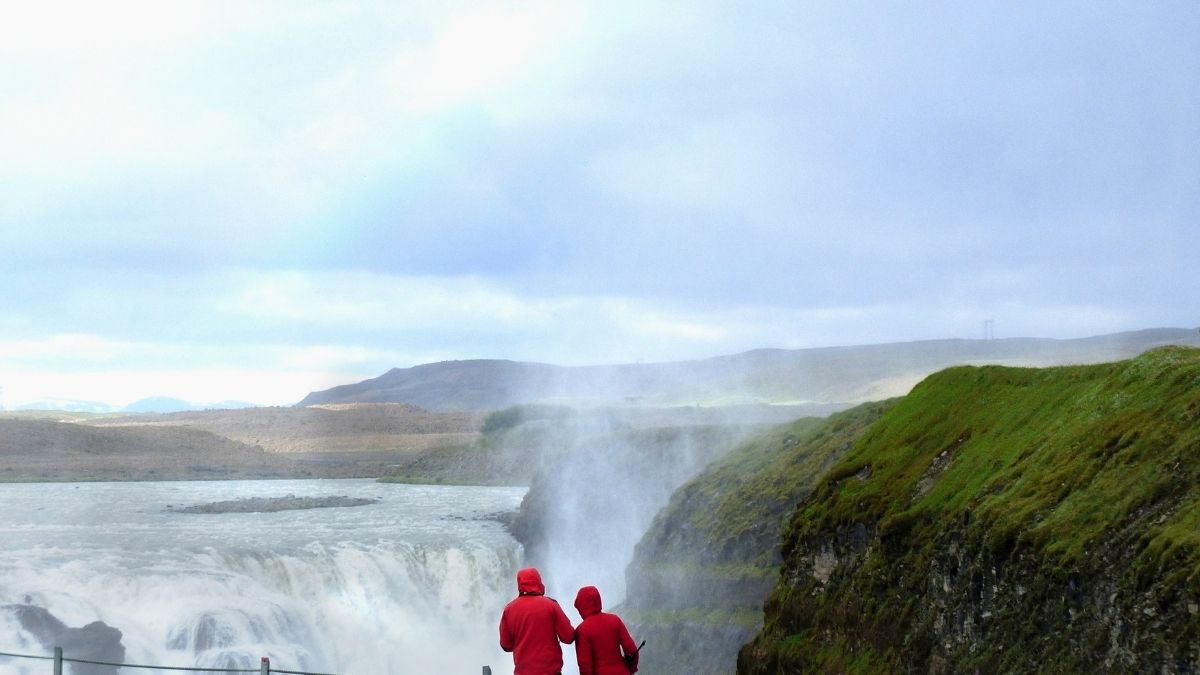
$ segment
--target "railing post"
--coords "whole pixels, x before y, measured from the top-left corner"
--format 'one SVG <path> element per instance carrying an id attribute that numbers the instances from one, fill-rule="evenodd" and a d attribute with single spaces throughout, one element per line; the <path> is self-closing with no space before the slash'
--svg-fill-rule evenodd
<path id="1" fill-rule="evenodd" d="M 484 665 L 483 668 L 482 675 L 492 675 L 492 672 L 490 666 Z"/>
<path id="2" fill-rule="evenodd" d="M 270 671 L 270 664 L 269 657 L 265 656 L 261 658 L 260 675 L 269 675 Z"/>
<path id="3" fill-rule="evenodd" d="M 63 671 L 63 651 L 61 647 L 54 647 L 54 660 L 53 671 L 54 675 L 62 675 Z"/>

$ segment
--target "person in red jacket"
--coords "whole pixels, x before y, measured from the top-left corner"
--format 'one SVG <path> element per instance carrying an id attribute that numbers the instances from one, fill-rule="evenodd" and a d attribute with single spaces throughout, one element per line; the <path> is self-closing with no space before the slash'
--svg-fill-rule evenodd
<path id="1" fill-rule="evenodd" d="M 575 631 L 576 653 L 580 675 L 626 675 L 637 672 L 638 650 L 634 641 L 622 620 L 615 614 L 603 612 L 601 599 L 598 589 L 593 586 L 585 586 L 579 590 L 574 605 L 584 620 Z"/>
<path id="2" fill-rule="evenodd" d="M 513 653 L 515 670 L 513 675 L 559 675 L 563 665 L 562 650 L 559 642 L 570 644 L 574 638 L 574 631 L 570 622 L 557 601 L 544 595 L 545 589 L 537 568 L 523 568 L 517 572 L 518 597 L 507 604 L 503 611 L 499 627 L 500 646 L 504 651 Z"/>

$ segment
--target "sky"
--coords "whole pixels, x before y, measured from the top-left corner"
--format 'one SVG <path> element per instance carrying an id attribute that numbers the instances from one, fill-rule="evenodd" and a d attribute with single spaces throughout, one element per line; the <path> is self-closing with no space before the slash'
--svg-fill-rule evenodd
<path id="1" fill-rule="evenodd" d="M 570 365 L 691 360 L 763 347 L 798 348 L 982 336 L 988 319 L 996 335 L 1068 338 L 1161 326 L 1200 327 L 1200 274 L 1200 2 L 622 2 L 232 2 L 161 2 L 5 2 L 0 44 L 0 405 L 10 408 L 51 397 L 123 405 L 151 395 L 284 406 L 314 391 L 418 364 L 448 359 L 503 358 Z"/>

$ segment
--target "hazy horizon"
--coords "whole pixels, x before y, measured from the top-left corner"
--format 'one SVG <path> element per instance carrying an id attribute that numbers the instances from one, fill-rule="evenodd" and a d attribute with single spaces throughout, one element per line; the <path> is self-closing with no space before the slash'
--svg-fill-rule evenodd
<path id="1" fill-rule="evenodd" d="M 1183 1 L 1127 6 L 1087 3 L 884 3 L 431 3 L 138 2 L 15 5 L 0 28 L 0 277 L 6 293 L 0 320 L 0 407 L 55 397 L 120 406 L 155 395 L 205 403 L 236 399 L 263 405 L 294 403 L 306 393 L 377 376 L 389 369 L 451 359 L 496 358 L 573 365 L 679 361 L 765 348 L 826 347 L 951 338 L 1011 337 L 1075 338 L 1148 328 L 1196 326 L 1200 281 L 1193 272 L 1200 207 L 1200 5 Z"/>
<path id="2" fill-rule="evenodd" d="M 93 401 L 52 397 L 20 403 L 14 406 L 10 411 L 51 411 L 104 413 L 109 412 L 148 413 L 297 405 L 309 394 L 324 390 L 314 390 L 300 395 L 289 401 L 266 404 L 234 399 L 191 401 L 164 395 L 153 395 L 129 402 Z M 885 343 L 826 345 L 803 348 L 816 350 L 831 349 L 885 347 L 904 344 L 970 341 L 978 342 L 1035 340 L 1072 341 L 1038 336 L 1015 336 L 1007 338 L 988 337 L 990 327 L 983 326 L 983 336 L 976 338 L 941 338 Z M 717 354 L 684 361 L 671 361 L 627 363 L 590 364 L 570 366 L 534 361 L 518 361 L 525 363 L 567 368 L 588 367 L 625 367 L 633 365 L 669 365 L 673 363 L 692 363 L 759 351 L 772 351 L 781 349 L 773 347 L 759 347 L 734 354 Z M 1109 334 L 1086 336 L 1077 339 L 1101 338 L 1155 331 L 1195 331 L 1195 328 L 1165 327 L 1146 328 Z M 341 382 L 332 386 L 356 384 L 405 367 L 393 367 L 385 371 L 351 382 Z M 438 362 L 506 360 L 484 357 L 468 358 Z M 1094 360 L 1096 354 L 1080 352 L 1077 357 L 1087 362 Z M 1182 344 L 1193 344 L 1196 340 L 1185 340 Z M 581 402 L 586 407 L 598 404 Z M 893 388 L 904 386 L 898 381 Z M 1011 362 L 1011 358 L 1005 357 L 1005 362 Z M 0 405 L 0 411 L 9 410 Z M 416 364 L 412 367 L 432 364 Z M 787 405 L 795 403 L 775 402 Z M 896 389 L 895 395 L 903 393 Z"/>

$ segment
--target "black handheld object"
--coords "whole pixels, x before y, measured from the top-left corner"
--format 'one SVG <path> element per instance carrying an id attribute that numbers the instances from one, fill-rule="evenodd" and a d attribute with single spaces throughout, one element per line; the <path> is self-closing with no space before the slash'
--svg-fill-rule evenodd
<path id="1" fill-rule="evenodd" d="M 622 657 L 628 670 L 632 673 L 637 671 L 634 671 L 636 660 L 646 643 L 644 639 L 637 647 L 633 654 L 626 654 Z"/>

